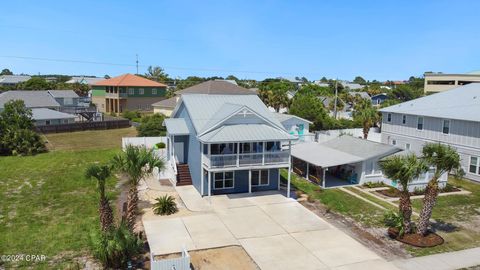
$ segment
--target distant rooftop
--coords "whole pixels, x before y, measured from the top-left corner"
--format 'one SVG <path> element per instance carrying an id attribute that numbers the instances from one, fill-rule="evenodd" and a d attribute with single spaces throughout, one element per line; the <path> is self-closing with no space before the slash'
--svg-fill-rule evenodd
<path id="1" fill-rule="evenodd" d="M 216 94 L 229 95 L 256 95 L 256 93 L 252 91 L 227 81 L 223 80 L 208 80 L 210 81 L 203 82 L 176 92 L 176 94 L 208 94 L 212 95 Z"/>
<path id="2" fill-rule="evenodd" d="M 9 91 L 0 93 L 0 108 L 3 108 L 5 103 L 12 100 L 23 100 L 26 107 L 30 108 L 49 107 L 60 107 L 60 104 L 46 91 L 35 91 L 19 90 L 14 91 Z"/>
<path id="3" fill-rule="evenodd" d="M 31 76 L 25 75 L 1 75 L 0 78 L 0 84 L 17 84 L 28 80 L 31 79 Z"/>
<path id="4" fill-rule="evenodd" d="M 78 98 L 79 96 L 72 90 L 47 90 L 47 91 L 52 97 L 57 98 Z"/>
<path id="5" fill-rule="evenodd" d="M 75 118 L 75 115 L 73 115 L 65 113 L 50 109 L 46 108 L 33 108 L 32 111 L 32 118 L 35 120 L 42 120 L 63 119 L 71 119 Z"/>
<path id="6" fill-rule="evenodd" d="M 82 84 L 93 85 L 98 82 L 106 79 L 102 78 L 95 77 L 79 76 L 74 76 L 69 80 L 65 83 L 78 83 Z"/>

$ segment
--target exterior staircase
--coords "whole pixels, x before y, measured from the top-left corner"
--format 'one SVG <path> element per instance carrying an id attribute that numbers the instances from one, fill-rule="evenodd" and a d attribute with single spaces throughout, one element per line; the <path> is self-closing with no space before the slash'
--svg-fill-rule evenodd
<path id="1" fill-rule="evenodd" d="M 188 164 L 177 164 L 177 171 L 178 169 L 177 177 L 177 181 L 176 186 L 181 186 L 192 185 L 192 181 L 190 173 Z"/>

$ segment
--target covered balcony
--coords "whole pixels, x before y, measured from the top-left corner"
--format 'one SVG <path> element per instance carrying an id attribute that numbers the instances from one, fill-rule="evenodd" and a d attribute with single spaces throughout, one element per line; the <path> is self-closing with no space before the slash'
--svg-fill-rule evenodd
<path id="1" fill-rule="evenodd" d="M 288 149 L 282 149 L 281 142 L 268 141 L 266 142 L 256 142 L 234 143 L 204 144 L 203 153 L 203 164 L 208 168 L 214 169 L 215 168 L 242 167 L 260 166 L 269 165 L 288 165 L 290 157 L 290 153 Z"/>

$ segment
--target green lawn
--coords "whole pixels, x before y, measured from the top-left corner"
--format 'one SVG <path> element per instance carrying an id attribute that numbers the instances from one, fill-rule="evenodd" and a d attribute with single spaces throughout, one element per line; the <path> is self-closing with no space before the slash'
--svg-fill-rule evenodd
<path id="1" fill-rule="evenodd" d="M 438 197 L 437 204 L 433 212 L 433 218 L 437 221 L 441 223 L 443 228 L 438 229 L 437 232 L 445 239 L 445 243 L 438 247 L 422 249 L 410 248 L 409 251 L 413 254 L 419 256 L 442 252 L 453 251 L 480 246 L 480 185 L 466 180 L 457 180 L 451 177 L 448 182 L 472 192 L 472 195 L 454 195 Z M 413 201 L 414 210 L 420 212 L 422 204 L 421 199 L 417 199 Z"/>
<path id="2" fill-rule="evenodd" d="M 318 200 L 332 211 L 345 215 L 367 226 L 382 226 L 383 215 L 385 211 L 380 209 L 338 189 L 327 189 L 323 190 L 318 186 L 303 179 L 292 173 L 291 178 L 291 184 L 298 190 L 300 190 Z M 282 169 L 281 173 L 284 182 L 287 177 L 287 171 Z"/>
<path id="3" fill-rule="evenodd" d="M 88 163 L 108 161 L 118 150 L 110 149 L 108 150 L 56 151 L 31 157 L 0 157 L 0 195 L 1 199 L 0 210 L 0 254 L 42 254 L 47 256 L 47 262 L 38 264 L 24 263 L 19 265 L 39 269 L 63 269 L 68 268 L 72 258 L 88 253 L 89 232 L 98 225 L 97 200 L 95 187 L 96 183 L 92 180 L 87 180 L 82 176 Z M 110 179 L 108 185 L 111 195 L 117 195 L 113 191 L 115 179 Z M 12 265 L 6 264 L 7 269 Z"/>

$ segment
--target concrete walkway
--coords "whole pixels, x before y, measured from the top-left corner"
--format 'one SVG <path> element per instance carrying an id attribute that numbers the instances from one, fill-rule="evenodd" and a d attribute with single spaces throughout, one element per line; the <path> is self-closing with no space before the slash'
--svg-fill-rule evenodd
<path id="1" fill-rule="evenodd" d="M 432 269 L 439 270 L 451 270 L 465 268 L 480 265 L 480 248 L 473 248 L 471 249 L 425 256 L 413 258 L 394 261 L 394 263 L 399 269 L 410 270 L 428 270 Z"/>

